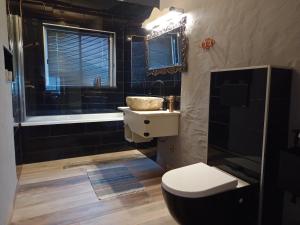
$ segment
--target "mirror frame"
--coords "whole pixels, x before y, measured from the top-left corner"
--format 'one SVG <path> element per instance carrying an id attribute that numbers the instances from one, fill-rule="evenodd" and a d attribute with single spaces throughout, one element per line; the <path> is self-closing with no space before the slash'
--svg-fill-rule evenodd
<path id="1" fill-rule="evenodd" d="M 172 24 L 163 29 L 159 31 L 152 31 L 151 34 L 147 35 L 145 39 L 146 53 L 146 64 L 149 77 L 150 75 L 154 76 L 168 74 L 174 74 L 180 72 L 187 72 L 188 67 L 187 63 L 188 47 L 188 39 L 185 33 L 186 27 L 186 16 L 185 16 L 176 24 Z M 154 69 L 149 69 L 149 46 L 148 41 L 152 39 L 156 38 L 175 29 L 179 29 L 180 38 L 180 42 L 181 48 L 180 47 L 181 57 L 181 65 L 175 66 L 166 67 Z"/>

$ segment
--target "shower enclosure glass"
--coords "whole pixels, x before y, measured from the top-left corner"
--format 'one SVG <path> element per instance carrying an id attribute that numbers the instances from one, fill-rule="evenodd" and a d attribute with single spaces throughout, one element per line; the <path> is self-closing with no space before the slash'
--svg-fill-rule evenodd
<path id="1" fill-rule="evenodd" d="M 15 81 L 12 85 L 14 105 L 15 122 L 22 122 L 27 120 L 26 117 L 37 116 L 61 115 L 82 114 L 109 113 L 117 112 L 117 107 L 123 104 L 124 91 L 122 82 L 117 85 L 116 60 L 116 32 L 104 31 L 67 26 L 49 24 L 30 18 L 21 18 L 16 15 L 9 15 L 8 23 L 10 40 L 10 47 L 14 54 L 14 71 Z M 120 73 L 119 81 L 123 77 Z M 122 45 L 119 51 L 123 51 Z"/>
<path id="2" fill-rule="evenodd" d="M 15 15 L 9 15 L 8 18 L 9 45 L 13 55 L 13 75 L 15 79 L 12 83 L 12 89 L 13 109 L 13 113 L 15 124 L 25 120 L 26 115 L 25 110 L 24 76 L 23 55 L 23 49 L 22 26 L 22 22 L 20 17 Z"/>

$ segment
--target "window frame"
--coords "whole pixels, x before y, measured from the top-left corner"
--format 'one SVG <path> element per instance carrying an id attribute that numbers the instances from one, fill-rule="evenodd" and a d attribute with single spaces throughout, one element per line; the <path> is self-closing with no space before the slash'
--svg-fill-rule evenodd
<path id="1" fill-rule="evenodd" d="M 42 24 L 43 28 L 43 36 L 44 58 L 44 62 L 45 82 L 45 86 L 46 88 L 48 81 L 49 83 L 49 74 L 48 53 L 48 49 L 47 32 L 47 28 L 50 27 L 61 29 L 70 30 L 80 30 L 89 32 L 94 33 L 100 33 L 109 34 L 110 36 L 110 43 L 111 43 L 109 47 L 110 49 L 110 85 L 108 86 L 101 86 L 101 88 L 105 88 L 109 89 L 113 88 L 117 88 L 116 80 L 116 34 L 115 32 L 107 31 L 92 29 L 70 26 L 55 24 L 48 23 L 44 23 Z M 60 92 L 60 90 L 54 90 L 54 92 Z M 80 86 L 83 87 L 93 87 L 91 86 Z"/>

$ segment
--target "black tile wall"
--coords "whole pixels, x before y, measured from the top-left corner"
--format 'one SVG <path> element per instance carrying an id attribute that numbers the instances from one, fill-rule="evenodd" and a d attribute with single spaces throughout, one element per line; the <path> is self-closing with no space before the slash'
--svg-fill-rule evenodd
<path id="1" fill-rule="evenodd" d="M 31 163 L 52 160 L 74 157 L 118 151 L 128 149 L 128 146 L 124 139 L 123 121 L 118 121 L 116 122 L 86 123 L 74 124 L 53 125 L 41 126 L 22 127 L 23 141 L 23 163 Z"/>
<path id="2" fill-rule="evenodd" d="M 31 116 L 40 115 L 65 114 L 99 113 L 108 112 L 114 112 L 119 105 L 123 105 L 123 85 L 118 84 L 117 88 L 109 89 L 82 88 L 64 88 L 62 92 L 57 93 L 46 91 L 44 85 L 44 76 L 43 74 L 44 62 L 38 62 L 35 57 L 31 57 L 25 49 L 24 53 L 25 55 L 26 65 L 38 64 L 41 68 L 34 73 L 30 71 L 29 66 L 25 66 L 25 72 L 26 82 L 33 85 L 35 89 L 29 88 L 26 89 L 27 106 L 27 115 Z M 118 58 L 117 66 L 118 74 L 117 72 L 118 80 L 123 80 L 123 70 L 122 61 L 119 59 L 118 52 L 123 50 L 122 43 L 117 41 L 117 60 Z M 39 58 L 43 58 L 43 52 L 41 47 L 35 49 Z M 42 29 L 41 24 L 38 24 L 38 29 Z M 34 40 L 25 40 L 28 42 L 32 42 Z M 27 29 L 32 29 L 30 25 Z M 34 76 L 30 76 L 30 74 L 34 74 Z"/>
<path id="3" fill-rule="evenodd" d="M 126 38 L 127 34 L 132 35 L 136 33 L 142 33 L 141 24 L 138 24 L 134 21 L 118 18 L 118 16 L 96 15 L 81 16 L 77 20 L 68 21 L 69 19 L 62 14 L 60 19 L 49 15 L 45 18 L 43 15 L 28 13 L 25 9 L 23 20 L 24 57 L 26 90 L 27 115 L 31 116 L 69 114 L 96 113 L 115 112 L 120 105 L 124 105 L 124 73 L 130 73 L 127 66 L 130 62 L 130 57 L 126 57 L 131 51 L 131 45 Z M 75 87 L 63 88 L 60 93 L 45 91 L 45 69 L 43 42 L 43 22 L 56 24 L 61 23 L 65 25 L 75 26 L 106 31 L 115 32 L 116 36 L 116 74 L 117 88 L 101 88 L 99 89 L 91 87 Z M 93 22 L 91 24 L 91 18 L 93 18 Z M 65 11 L 67 16 L 68 11 Z"/>
<path id="4" fill-rule="evenodd" d="M 147 72 L 146 66 L 145 44 L 144 39 L 139 37 L 133 37 L 131 42 L 127 42 L 127 45 L 131 44 L 130 45 L 131 52 L 127 52 L 126 58 L 129 59 L 125 63 L 125 72 L 124 77 L 125 83 L 124 90 L 125 88 L 125 93 L 124 97 L 131 96 L 166 96 L 173 95 L 178 96 L 177 99 L 176 109 L 180 108 L 181 82 L 181 73 L 160 75 L 156 76 L 149 76 Z M 145 35 L 144 33 L 139 35 Z"/>
<path id="5" fill-rule="evenodd" d="M 144 58 L 143 51 L 139 53 L 139 64 L 131 65 L 131 53 L 132 55 L 131 42 L 126 38 L 131 35 L 146 36 L 145 32 L 141 28 L 140 20 L 133 21 L 118 17 L 118 15 L 91 15 L 85 16 L 83 12 L 79 13 L 74 12 L 78 18 L 68 18 L 68 11 L 63 10 L 59 17 L 54 13 L 45 15 L 41 12 L 29 13 L 24 8 L 23 15 L 24 62 L 25 68 L 26 98 L 27 116 L 33 116 L 67 114 L 99 113 L 116 112 L 118 106 L 125 106 L 125 97 L 131 95 L 162 95 L 161 86 L 156 84 L 156 80 L 161 80 L 165 83 L 164 95 L 173 95 L 180 96 L 181 82 L 181 74 L 169 75 L 164 75 L 153 77 L 148 76 L 145 69 L 142 58 Z M 116 74 L 117 88 L 103 88 L 99 89 L 91 87 L 70 87 L 66 88 L 60 93 L 50 92 L 45 90 L 45 86 L 43 36 L 42 26 L 44 22 L 48 23 L 68 25 L 100 30 L 111 31 L 116 33 Z M 80 124 L 69 124 L 45 126 L 22 127 L 21 131 L 22 135 L 22 159 L 24 163 L 29 163 L 60 159 L 123 150 L 129 148 L 124 139 L 123 122 L 119 122 L 92 123 Z M 136 71 L 144 74 L 144 78 L 133 80 L 131 75 L 133 66 Z M 144 145 L 141 147 L 155 146 L 155 141 Z"/>
<path id="6" fill-rule="evenodd" d="M 181 74 L 153 76 L 148 76 L 146 70 L 145 45 L 143 37 L 129 42 L 127 37 L 133 35 L 142 36 L 146 35 L 145 31 L 141 28 L 141 24 L 138 24 L 134 21 L 118 18 L 118 16 L 97 15 L 79 16 L 80 18 L 71 21 L 66 15 L 68 11 L 65 10 L 66 14 L 61 14 L 59 19 L 55 15 L 46 17 L 42 14 L 36 13 L 30 13 L 25 10 L 23 17 L 24 58 L 26 91 L 27 115 L 32 116 L 66 114 L 98 113 L 115 112 L 118 106 L 125 104 L 125 97 L 131 95 L 162 95 L 160 88 L 156 84 L 154 88 L 152 86 L 156 80 L 162 80 L 165 84 L 163 95 L 172 95 L 180 96 L 181 86 Z M 117 88 L 100 89 L 83 87 L 72 87 L 62 89 L 60 93 L 51 92 L 45 90 L 45 71 L 43 33 L 43 22 L 55 24 L 60 23 L 67 25 L 116 32 L 116 72 Z M 134 43 L 140 44 L 136 48 Z M 138 73 L 138 79 L 136 79 L 136 73 Z M 93 18 L 93 22 L 91 24 L 91 18 Z M 132 61 L 133 57 L 136 60 Z"/>
<path id="7" fill-rule="evenodd" d="M 23 163 L 22 148 L 21 140 L 22 136 L 21 134 L 21 130 L 19 126 L 15 127 L 14 128 L 14 137 L 15 151 L 15 155 L 16 163 L 17 165 L 21 165 Z"/>

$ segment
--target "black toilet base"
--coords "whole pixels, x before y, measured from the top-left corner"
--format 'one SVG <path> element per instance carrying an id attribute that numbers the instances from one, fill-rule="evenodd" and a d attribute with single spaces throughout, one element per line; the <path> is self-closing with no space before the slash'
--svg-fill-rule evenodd
<path id="1" fill-rule="evenodd" d="M 182 225 L 257 225 L 258 201 L 258 187 L 255 185 L 251 185 L 211 196 L 200 198 L 188 198 L 176 196 L 170 193 L 162 188 L 165 201 L 171 214 L 178 223 Z"/>

